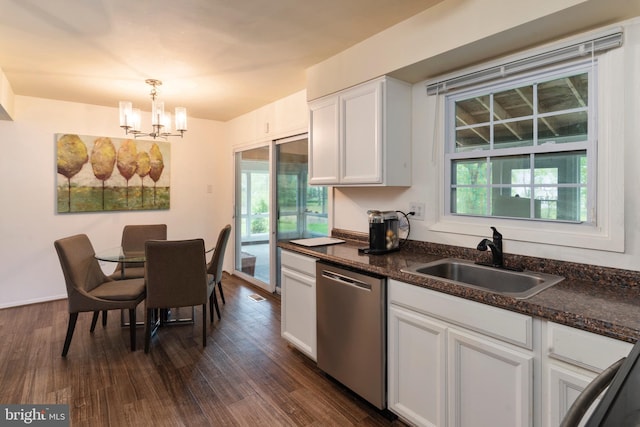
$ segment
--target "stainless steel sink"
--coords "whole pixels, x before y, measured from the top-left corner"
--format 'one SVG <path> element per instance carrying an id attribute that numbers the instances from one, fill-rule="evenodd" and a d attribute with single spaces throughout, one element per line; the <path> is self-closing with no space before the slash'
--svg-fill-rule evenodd
<path id="1" fill-rule="evenodd" d="M 520 272 L 475 264 L 470 261 L 448 258 L 404 269 L 400 271 L 426 277 L 442 280 L 464 286 L 508 296 L 518 299 L 526 299 L 553 285 L 557 284 L 565 278 L 560 276 L 530 271 L 524 271 Z"/>

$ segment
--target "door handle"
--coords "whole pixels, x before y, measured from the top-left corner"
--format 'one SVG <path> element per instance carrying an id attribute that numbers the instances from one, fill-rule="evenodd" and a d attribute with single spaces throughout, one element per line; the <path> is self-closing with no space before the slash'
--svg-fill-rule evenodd
<path id="1" fill-rule="evenodd" d="M 322 276 L 328 279 L 332 280 L 361 289 L 367 290 L 371 290 L 372 286 L 369 284 L 347 276 L 331 271 L 323 270 L 322 272 Z"/>

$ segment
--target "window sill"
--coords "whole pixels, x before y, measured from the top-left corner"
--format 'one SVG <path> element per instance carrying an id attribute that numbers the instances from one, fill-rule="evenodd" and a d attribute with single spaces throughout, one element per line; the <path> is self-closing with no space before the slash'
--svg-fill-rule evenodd
<path id="1" fill-rule="evenodd" d="M 575 248 L 624 253 L 624 226 L 615 227 L 616 231 L 612 231 L 611 227 L 607 228 L 591 226 L 584 224 L 575 224 L 543 222 L 530 222 L 519 220 L 498 219 L 457 216 L 445 216 L 430 226 L 429 230 L 435 232 L 448 233 L 478 237 L 486 237 L 489 233 L 489 227 L 494 226 L 500 230 L 505 239 L 527 243 L 550 245 L 561 247 Z"/>

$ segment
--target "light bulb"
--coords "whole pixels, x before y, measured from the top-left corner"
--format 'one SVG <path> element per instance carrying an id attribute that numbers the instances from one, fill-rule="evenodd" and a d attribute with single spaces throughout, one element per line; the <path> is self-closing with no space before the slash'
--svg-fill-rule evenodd
<path id="1" fill-rule="evenodd" d="M 175 122 L 176 130 L 181 132 L 187 130 L 187 112 L 185 107 L 176 107 L 175 110 Z"/>
<path id="2" fill-rule="evenodd" d="M 131 119 L 132 113 L 132 103 L 129 101 L 119 101 L 119 119 L 120 127 L 127 128 L 131 127 L 132 117 Z"/>

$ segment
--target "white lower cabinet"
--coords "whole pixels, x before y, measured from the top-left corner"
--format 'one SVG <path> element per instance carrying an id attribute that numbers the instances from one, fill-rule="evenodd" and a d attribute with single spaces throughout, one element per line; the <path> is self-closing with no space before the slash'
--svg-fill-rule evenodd
<path id="1" fill-rule="evenodd" d="M 602 371 L 621 358 L 626 356 L 631 350 L 632 344 L 613 339 L 551 322 L 546 322 L 543 334 L 544 340 L 542 371 L 543 383 L 543 412 L 546 416 L 544 422 L 548 426 L 558 426 L 575 400 L 589 383 Z M 585 415 L 583 419 L 582 426 L 595 407 L 597 400 Z"/>
<path id="2" fill-rule="evenodd" d="M 283 250 L 281 260 L 281 336 L 316 362 L 317 357 L 316 334 L 316 274 L 315 269 L 316 259 L 314 258 Z"/>
<path id="3" fill-rule="evenodd" d="M 388 408 L 411 425 L 422 426 L 558 427 L 576 398 L 599 373 L 631 351 L 633 344 L 532 317 L 393 280 L 388 281 Z M 596 404 L 584 415 L 586 420 Z"/>
<path id="4" fill-rule="evenodd" d="M 403 283 L 389 279 L 388 354 L 388 408 L 410 424 L 425 426 L 499 426 L 512 427 L 533 425 L 533 380 L 532 321 L 530 317 Z"/>
<path id="5" fill-rule="evenodd" d="M 426 426 L 444 426 L 446 418 L 446 333 L 447 325 L 400 306 L 390 305 L 388 314 L 388 408 L 412 424 Z"/>
<path id="6" fill-rule="evenodd" d="M 545 363 L 545 376 L 548 382 L 547 387 L 547 392 L 542 394 L 548 409 L 544 413 L 548 416 L 545 421 L 547 426 L 559 426 L 572 404 L 586 387 L 598 374 L 573 366 L 555 362 Z M 587 419 L 594 408 L 591 408 L 584 417 Z"/>
<path id="7" fill-rule="evenodd" d="M 533 355 L 529 352 L 515 350 L 510 346 L 494 342 L 480 335 L 450 328 L 448 332 L 448 412 L 449 416 L 447 425 L 456 426 L 533 426 Z"/>

